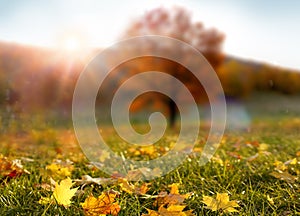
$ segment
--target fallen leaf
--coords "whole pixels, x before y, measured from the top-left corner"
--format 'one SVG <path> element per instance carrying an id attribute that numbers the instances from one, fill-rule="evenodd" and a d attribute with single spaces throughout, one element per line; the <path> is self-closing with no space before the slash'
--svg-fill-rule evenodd
<path id="1" fill-rule="evenodd" d="M 232 200 L 234 201 L 229 201 L 229 197 L 227 193 L 217 193 L 217 194 L 216 198 L 215 198 L 208 196 L 203 196 L 203 200 L 202 202 L 207 205 L 207 208 L 213 211 L 219 211 L 227 213 L 236 212 L 238 212 L 239 211 L 234 208 L 239 206 L 237 202 L 238 201 Z"/>
<path id="2" fill-rule="evenodd" d="M 297 158 L 294 158 L 285 162 L 283 163 L 286 165 L 296 165 L 298 163 Z"/>
<path id="3" fill-rule="evenodd" d="M 81 178 L 83 179 L 79 179 L 73 180 L 79 185 L 83 185 L 83 187 L 86 185 L 92 184 L 103 185 L 108 185 L 115 184 L 117 181 L 117 179 L 113 178 L 101 178 L 103 177 L 98 178 L 94 178 L 88 175 L 83 175 Z"/>
<path id="4" fill-rule="evenodd" d="M 148 209 L 147 208 L 148 214 L 142 214 L 142 216 L 194 216 L 194 213 L 193 215 L 192 210 L 184 211 L 183 211 L 186 206 L 184 205 L 170 205 L 170 206 L 166 208 L 163 206 L 162 206 L 157 210 L 159 211 L 156 211 Z"/>
<path id="5" fill-rule="evenodd" d="M 170 193 L 164 192 L 164 191 L 159 193 L 153 205 L 158 207 L 168 205 L 166 206 L 175 205 L 179 205 L 183 203 L 185 199 L 189 198 L 192 194 L 192 193 L 183 194 L 179 194 L 179 190 L 178 188 L 179 184 L 171 184 L 169 187 L 171 188 Z"/>
<path id="6" fill-rule="evenodd" d="M 275 171 L 269 174 L 276 178 L 287 182 L 290 183 L 294 183 L 297 179 L 297 177 L 292 175 L 287 171 L 281 171 L 275 172 Z"/>
<path id="7" fill-rule="evenodd" d="M 146 193 L 149 189 L 148 187 L 149 183 L 145 183 L 143 184 L 139 187 L 128 182 L 127 179 L 123 178 L 121 178 L 117 181 L 119 182 L 119 186 L 120 186 L 122 190 L 130 194 L 145 195 Z"/>
<path id="8" fill-rule="evenodd" d="M 6 157 L 0 154 L 0 177 L 6 178 L 6 177 L 10 178 L 14 178 L 23 174 L 30 174 L 30 172 L 23 168 L 23 165 L 21 164 L 21 160 L 16 159 L 14 160 L 10 160 Z"/>
<path id="9" fill-rule="evenodd" d="M 46 166 L 46 169 L 50 175 L 50 176 L 56 180 L 64 179 L 71 176 L 71 172 L 73 168 L 73 166 L 71 165 L 64 166 L 60 164 L 56 163 L 52 163 L 52 164 Z"/>
<path id="10" fill-rule="evenodd" d="M 276 160 L 273 164 L 274 165 L 276 170 L 280 171 L 284 171 L 288 169 L 288 168 L 285 163 L 284 163 L 281 161 Z"/>
<path id="11" fill-rule="evenodd" d="M 71 188 L 73 185 L 72 180 L 69 178 L 68 178 L 61 181 L 59 185 L 57 182 L 54 190 L 53 195 L 55 199 L 59 205 L 63 205 L 64 207 L 68 207 L 71 203 L 71 199 L 75 194 L 78 189 L 79 188 L 75 188 L 71 189 Z"/>
<path id="12" fill-rule="evenodd" d="M 115 199 L 118 194 L 116 192 L 110 191 L 106 191 L 108 192 L 102 192 L 102 194 L 97 198 L 92 195 L 89 196 L 81 205 L 84 210 L 85 215 L 88 216 L 98 216 L 110 214 L 113 215 L 118 215 L 118 214 L 120 210 L 121 209 L 119 205 L 115 200 Z"/>

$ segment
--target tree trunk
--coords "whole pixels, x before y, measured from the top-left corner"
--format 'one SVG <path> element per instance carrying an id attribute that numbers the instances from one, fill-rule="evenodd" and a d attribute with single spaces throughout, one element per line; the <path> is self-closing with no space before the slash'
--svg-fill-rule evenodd
<path id="1" fill-rule="evenodd" d="M 174 128 L 176 120 L 177 111 L 177 107 L 175 102 L 171 99 L 168 101 L 169 117 L 169 126 L 170 128 Z"/>

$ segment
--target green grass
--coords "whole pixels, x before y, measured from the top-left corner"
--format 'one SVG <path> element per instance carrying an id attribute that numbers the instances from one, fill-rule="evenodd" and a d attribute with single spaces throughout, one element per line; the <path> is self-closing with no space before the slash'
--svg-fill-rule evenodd
<path id="1" fill-rule="evenodd" d="M 296 152 L 300 150 L 300 139 L 297 132 L 299 125 L 295 118 L 277 123 L 282 127 L 277 127 L 274 123 L 265 121 L 261 124 L 253 125 L 251 132 L 228 132 L 225 136 L 225 141 L 217 151 L 214 157 L 223 160 L 223 165 L 216 160 L 211 161 L 204 166 L 200 166 L 197 157 L 192 156 L 179 167 L 167 175 L 151 181 L 152 185 L 148 194 L 155 195 L 164 190 L 168 190 L 168 185 L 174 183 L 180 183 L 180 193 L 194 192 L 193 196 L 186 200 L 187 209 L 194 209 L 195 215 L 219 215 L 221 212 L 212 212 L 206 208 L 202 201 L 204 195 L 212 196 L 218 192 L 230 194 L 232 200 L 238 200 L 240 206 L 238 215 L 300 215 L 300 187 L 299 180 L 291 183 L 277 179 L 269 174 L 275 169 L 273 162 L 278 161 L 286 161 L 296 157 Z M 51 163 L 57 156 L 57 152 L 61 153 L 60 158 L 64 160 L 69 159 L 74 161 L 71 179 L 77 179 L 86 174 L 95 177 L 106 176 L 101 171 L 89 169 L 88 162 L 81 154 L 77 145 L 65 144 L 68 150 L 60 149 L 64 140 L 66 131 L 49 132 L 49 130 L 55 131 L 55 129 L 40 130 L 40 137 L 35 137 L 30 134 L 18 139 L 12 134 L 6 134 L 1 137 L 2 146 L 1 152 L 11 158 L 29 157 L 35 160 L 33 162 L 23 161 L 24 166 L 32 174 L 25 174 L 13 179 L 2 179 L 0 190 L 0 212 L 5 215 L 84 215 L 83 211 L 80 205 L 91 192 L 95 195 L 99 195 L 103 191 L 111 189 L 122 192 L 117 200 L 121 206 L 120 215 L 139 215 L 146 212 L 146 208 L 155 209 L 153 205 L 154 199 L 144 199 L 135 195 L 131 195 L 121 191 L 118 185 L 101 186 L 91 185 L 86 187 L 81 195 L 73 197 L 73 204 L 67 209 L 56 204 L 50 206 L 38 204 L 39 199 L 43 196 L 51 196 L 52 193 L 36 186 L 40 184 L 49 182 L 49 176 L 45 171 L 45 167 Z M 255 160 L 251 161 L 246 160 L 258 152 L 258 148 L 248 143 L 268 143 L 270 154 L 261 154 Z M 300 164 L 289 167 L 291 173 L 299 178 Z M 267 195 L 274 199 L 274 205 L 267 200 Z M 28 145 L 23 147 L 18 145 Z"/>
<path id="2" fill-rule="evenodd" d="M 300 119 L 296 110 L 287 114 L 281 113 L 282 107 L 270 115 L 254 115 L 261 104 L 257 106 L 248 102 L 247 109 L 253 118 L 252 124 L 245 130 L 228 130 L 224 136 L 224 140 L 211 161 L 203 166 L 199 166 L 199 159 L 198 155 L 193 155 L 176 169 L 166 175 L 147 182 L 151 182 L 150 189 L 146 194 L 155 196 L 162 191 L 169 191 L 168 184 L 179 183 L 180 194 L 193 192 L 192 196 L 185 200 L 186 209 L 193 209 L 194 215 L 221 215 L 222 211 L 212 212 L 202 202 L 204 196 L 214 196 L 218 193 L 228 193 L 231 200 L 237 200 L 240 206 L 233 215 L 300 215 L 300 127 Z M 121 190 L 119 184 L 101 185 L 91 184 L 83 188 L 78 195 L 72 198 L 72 204 L 68 209 L 55 203 L 50 205 L 43 205 L 38 203 L 41 197 L 49 197 L 53 194 L 39 186 L 44 183 L 50 183 L 50 175 L 45 168 L 56 159 L 73 161 L 71 179 L 79 179 L 84 175 L 89 175 L 93 177 L 110 177 L 100 170 L 91 168 L 88 160 L 84 157 L 72 131 L 71 127 L 63 126 L 57 127 L 39 124 L 33 127 L 16 125 L 0 135 L 0 153 L 11 159 L 21 159 L 24 166 L 30 173 L 19 176 L 11 179 L 1 176 L 0 191 L 0 209 L 1 215 L 85 215 L 80 204 L 92 193 L 95 197 L 103 192 L 112 189 L 121 193 L 116 199 L 121 207 L 120 215 L 140 215 L 147 212 L 147 209 L 158 209 L 153 205 L 155 198 L 146 199 L 141 196 L 129 194 Z M 274 163 L 280 161 L 285 162 L 297 157 L 298 164 L 288 165 L 288 172 L 297 178 L 294 182 L 277 179 L 270 174 L 276 170 Z M 118 139 L 107 132 L 112 149 L 122 151 L 127 149 L 119 143 Z M 126 156 L 136 159 L 148 159 L 154 155 L 137 155 L 132 151 L 127 151 Z M 156 149 L 159 154 L 161 147 L 170 145 L 169 138 L 174 135 L 168 133 L 167 138 L 159 143 Z M 260 151 L 259 146 L 263 143 L 267 144 L 267 149 Z M 198 142 L 202 143 L 204 137 L 200 137 Z M 268 200 L 267 196 L 273 199 L 273 204 Z M 249 159 L 258 153 L 254 160 Z M 141 181 L 133 184 L 141 185 Z M 28 158 L 34 160 L 29 162 Z M 197 147 L 201 147 L 200 143 Z"/>

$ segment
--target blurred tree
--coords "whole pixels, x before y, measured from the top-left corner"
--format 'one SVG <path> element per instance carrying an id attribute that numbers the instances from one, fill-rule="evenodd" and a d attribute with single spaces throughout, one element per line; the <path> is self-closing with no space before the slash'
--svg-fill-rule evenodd
<path id="1" fill-rule="evenodd" d="M 181 7 L 176 7 L 169 9 L 161 7 L 149 11 L 131 23 L 122 38 L 127 38 L 135 36 L 152 35 L 159 35 L 174 38 L 185 42 L 191 45 L 204 55 L 214 69 L 218 69 L 224 58 L 222 51 L 222 44 L 225 36 L 215 29 L 206 29 L 201 22 L 193 22 L 189 11 Z M 183 66 L 170 60 L 154 57 L 144 57 L 126 63 L 119 67 L 116 71 L 115 75 L 122 82 L 135 74 L 147 71 L 159 71 L 167 73 L 181 81 L 189 90 L 198 104 L 207 100 L 207 96 L 202 85 L 192 73 Z M 173 88 L 169 97 L 154 92 L 150 92 L 137 98 L 131 106 L 131 111 L 137 111 L 148 105 L 165 110 L 169 117 L 169 126 L 173 128 L 178 111 L 176 104 L 171 98 L 180 98 L 181 93 L 177 89 Z M 144 45 L 148 49 L 159 49 L 163 52 L 171 52 L 173 49 L 164 44 L 151 44 L 146 41 Z M 198 64 L 201 60 L 199 59 L 189 59 L 189 53 L 181 46 L 178 54 L 181 58 L 190 63 Z M 204 74 L 210 70 L 204 67 L 202 68 L 196 68 L 197 72 L 203 76 L 207 76 Z M 168 85 L 167 80 L 155 80 L 156 84 Z M 144 49 L 144 46 L 136 45 L 132 50 Z M 143 80 L 139 85 L 147 85 L 148 80 Z M 121 72 L 126 75 L 121 76 L 116 74 Z M 185 98 L 181 98 L 183 102 L 186 103 Z M 169 83 L 170 87 L 172 88 L 172 83 Z"/>
<path id="2" fill-rule="evenodd" d="M 249 66 L 241 63 L 235 60 L 230 60 L 222 65 L 219 70 L 218 73 L 219 78 L 222 84 L 223 89 L 226 96 L 237 98 L 241 98 L 250 95 L 254 89 L 255 79 L 253 69 Z"/>

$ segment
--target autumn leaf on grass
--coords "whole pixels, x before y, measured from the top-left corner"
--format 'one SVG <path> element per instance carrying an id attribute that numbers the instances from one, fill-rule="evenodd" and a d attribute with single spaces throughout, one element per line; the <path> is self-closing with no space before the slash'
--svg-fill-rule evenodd
<path id="1" fill-rule="evenodd" d="M 288 169 L 288 165 L 287 167 L 286 164 L 281 161 L 277 161 L 277 159 L 273 164 L 275 167 L 275 169 L 282 172 Z"/>
<path id="2" fill-rule="evenodd" d="M 84 210 L 86 216 L 91 216 L 108 215 L 106 214 L 114 215 L 118 215 L 118 214 L 120 210 L 121 209 L 119 205 L 115 200 L 115 199 L 118 194 L 116 192 L 110 191 L 106 191 L 108 192 L 102 192 L 102 194 L 97 198 L 92 195 L 89 196 L 81 205 Z"/>
<path id="3" fill-rule="evenodd" d="M 55 187 L 56 183 L 51 177 L 50 179 L 50 184 L 47 183 L 35 184 L 34 187 L 39 188 L 41 188 L 47 191 L 53 191 Z"/>
<path id="4" fill-rule="evenodd" d="M 119 185 L 123 191 L 128 193 L 130 194 L 145 195 L 149 189 L 148 185 L 150 184 L 148 183 L 144 183 L 139 187 L 128 182 L 127 179 L 123 178 L 119 178 L 118 181 Z"/>
<path id="5" fill-rule="evenodd" d="M 297 177 L 292 175 L 287 171 L 282 171 L 278 170 L 278 172 L 275 172 L 275 171 L 269 174 L 276 178 L 287 182 L 290 183 L 294 183 L 297 179 Z"/>
<path id="6" fill-rule="evenodd" d="M 21 164 L 21 160 L 16 159 L 14 160 L 10 160 L 6 157 L 0 154 L 0 177 L 2 177 L 6 178 L 6 177 L 10 178 L 14 178 L 23 174 L 30 174 L 30 172 L 23 168 L 23 165 Z"/>
<path id="7" fill-rule="evenodd" d="M 71 189 L 71 188 L 73 185 L 72 180 L 69 178 L 68 178 L 61 181 L 60 184 L 56 183 L 55 182 L 55 187 L 52 195 L 49 199 L 49 197 L 41 197 L 41 199 L 39 201 L 40 204 L 46 204 L 50 203 L 50 204 L 54 202 L 55 199 L 59 205 L 63 205 L 66 209 L 71 203 L 71 199 L 75 194 L 78 189 L 79 188 L 75 188 Z"/>
<path id="8" fill-rule="evenodd" d="M 207 208 L 213 211 L 219 211 L 227 213 L 236 212 L 238 212 L 239 211 L 234 208 L 239 206 L 237 202 L 238 201 L 232 200 L 234 201 L 229 201 L 229 197 L 227 193 L 217 193 L 217 194 L 216 198 L 215 198 L 208 196 L 203 196 L 203 200 L 202 202 L 207 205 Z"/>
<path id="9" fill-rule="evenodd" d="M 73 168 L 74 167 L 70 165 L 66 166 L 61 165 L 56 163 L 52 163 L 52 164 L 46 166 L 46 169 L 51 176 L 52 177 L 56 180 L 59 179 L 63 179 L 67 177 L 71 176 L 71 172 Z"/>
<path id="10" fill-rule="evenodd" d="M 142 216 L 194 216 L 194 213 L 193 215 L 192 210 L 184 211 L 183 211 L 186 206 L 182 205 L 172 205 L 166 208 L 162 206 L 157 210 L 159 211 L 156 211 L 148 209 L 147 208 L 148 214 L 142 214 Z"/>
<path id="11" fill-rule="evenodd" d="M 71 199 L 75 194 L 78 189 L 79 188 L 75 188 L 71 189 L 71 188 L 73 185 L 72 180 L 69 178 L 68 178 L 61 181 L 59 185 L 57 182 L 54 190 L 53 195 L 58 204 L 65 206 L 63 207 L 68 207 L 71 203 Z"/>
<path id="12" fill-rule="evenodd" d="M 158 207 L 168 205 L 166 206 L 175 205 L 179 205 L 183 203 L 185 199 L 189 198 L 192 194 L 193 193 L 183 194 L 179 194 L 179 190 L 178 188 L 179 184 L 175 184 L 176 183 L 169 185 L 170 189 L 171 187 L 169 195 L 167 192 L 161 192 L 159 193 L 157 198 L 153 205 Z"/>
<path id="13" fill-rule="evenodd" d="M 88 175 L 84 175 L 80 178 L 82 179 L 77 179 L 73 180 L 75 181 L 77 185 L 82 185 L 82 187 L 83 187 L 89 184 L 106 185 L 111 185 L 116 183 L 117 181 L 117 179 L 111 178 L 104 178 L 102 177 L 94 178 Z"/>

